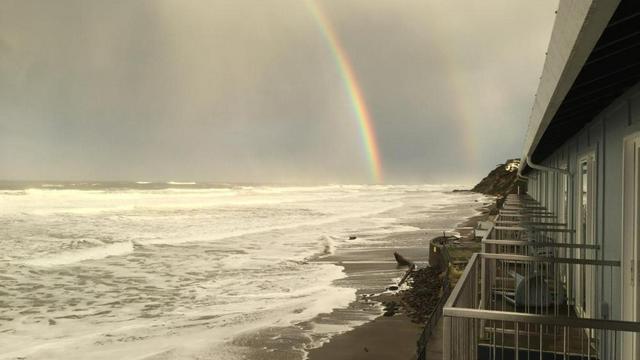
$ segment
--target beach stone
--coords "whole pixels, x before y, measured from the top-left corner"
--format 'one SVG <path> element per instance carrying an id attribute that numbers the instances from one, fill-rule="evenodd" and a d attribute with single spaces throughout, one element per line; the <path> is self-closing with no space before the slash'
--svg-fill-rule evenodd
<path id="1" fill-rule="evenodd" d="M 398 311 L 400 307 L 398 303 L 394 301 L 389 301 L 391 302 L 384 302 L 384 307 L 385 313 L 384 311 L 383 316 L 388 317 L 394 316 Z"/>
<path id="2" fill-rule="evenodd" d="M 429 316 L 434 311 L 436 306 L 442 295 L 442 286 L 444 278 L 438 270 L 431 267 L 427 267 L 413 272 L 409 280 L 411 286 L 409 289 L 402 292 L 402 301 L 411 309 L 407 314 L 415 323 L 424 323 Z"/>

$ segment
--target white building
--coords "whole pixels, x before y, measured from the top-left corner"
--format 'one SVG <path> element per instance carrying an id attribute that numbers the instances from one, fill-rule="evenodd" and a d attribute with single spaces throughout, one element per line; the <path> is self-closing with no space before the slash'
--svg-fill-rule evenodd
<path id="1" fill-rule="evenodd" d="M 474 255 L 444 308 L 444 359 L 640 359 L 640 235 L 640 0 L 561 0 L 550 42 L 546 60 L 532 111 L 519 171 L 528 181 L 528 196 L 511 196 L 498 216 L 494 227 L 483 240 L 483 253 Z"/>

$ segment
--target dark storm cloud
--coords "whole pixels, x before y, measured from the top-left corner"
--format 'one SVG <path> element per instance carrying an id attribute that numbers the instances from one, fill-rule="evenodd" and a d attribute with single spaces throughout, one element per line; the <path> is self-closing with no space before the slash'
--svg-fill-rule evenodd
<path id="1" fill-rule="evenodd" d="M 228 181 L 357 182 L 368 181 L 368 166 L 350 103 L 330 52 L 304 1 L 19 1 L 0 2 L 0 178 L 75 179 L 193 179 Z M 386 179 L 392 182 L 415 181 L 426 182 L 471 181 L 502 159 L 518 154 L 551 28 L 556 1 L 518 2 L 502 1 L 321 1 L 351 59 L 377 127 Z M 464 130 L 475 136 L 474 156 L 469 156 Z"/>

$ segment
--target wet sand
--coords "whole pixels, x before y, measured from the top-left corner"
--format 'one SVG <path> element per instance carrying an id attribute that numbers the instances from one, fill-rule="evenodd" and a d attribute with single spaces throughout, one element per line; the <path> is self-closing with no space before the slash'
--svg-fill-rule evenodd
<path id="1" fill-rule="evenodd" d="M 392 317 L 380 315 L 373 320 L 344 333 L 336 336 L 321 347 L 310 351 L 309 360 L 329 359 L 333 360 L 348 359 L 411 359 L 415 352 L 416 341 L 422 329 L 421 325 L 413 323 L 405 313 L 406 309 L 401 304 Z M 355 281 L 365 286 L 357 291 L 358 300 L 349 306 L 354 312 L 364 304 L 374 303 L 373 310 L 377 310 L 379 315 L 384 309 L 384 303 L 394 302 L 398 304 L 402 303 L 401 297 L 397 291 L 389 291 L 388 287 L 395 283 L 389 280 L 400 278 L 406 272 L 407 268 L 398 266 L 393 257 L 394 248 L 385 248 L 341 253 L 325 259 L 342 265 L 347 276 L 339 282 L 344 284 Z M 428 254 L 428 249 L 425 242 L 425 247 L 405 248 L 398 249 L 404 256 L 411 260 L 426 261 Z M 393 236 L 399 238 L 407 236 L 424 236 L 424 232 L 398 234 Z M 377 276 L 383 272 L 388 276 Z"/>
<path id="2" fill-rule="evenodd" d="M 336 337 L 322 347 L 311 351 L 309 359 L 313 360 L 320 359 L 350 359 L 354 360 L 365 359 L 416 359 L 416 342 L 422 330 L 422 326 L 411 322 L 403 313 L 392 317 L 382 316 L 351 331 Z"/>
<path id="3" fill-rule="evenodd" d="M 376 302 L 381 303 L 393 301 L 402 305 L 393 316 L 379 316 L 372 320 L 349 331 L 333 337 L 320 348 L 312 349 L 309 353 L 309 360 L 351 360 L 366 359 L 371 360 L 416 359 L 416 344 L 424 325 L 412 322 L 406 313 L 407 309 L 403 306 L 400 294 L 388 291 L 378 296 L 368 296 L 384 291 L 389 286 L 388 279 L 375 278 L 371 275 L 384 270 L 400 273 L 406 271 L 406 267 L 398 267 L 393 258 L 393 247 L 363 251 L 341 252 L 322 260 L 329 261 L 344 265 L 347 276 L 342 282 L 356 281 L 372 285 L 358 291 L 358 300 L 349 307 L 357 309 L 359 303 L 367 303 Z M 414 243 L 417 235 L 424 240 L 424 247 L 398 248 L 402 255 L 411 260 L 425 262 L 428 257 L 428 240 L 441 234 L 431 231 L 418 231 L 411 233 L 394 234 L 392 243 L 401 243 L 405 240 L 412 239 Z M 478 207 L 482 213 L 466 219 L 457 225 L 456 229 L 462 237 L 459 247 L 458 257 L 478 250 L 479 243 L 471 240 L 473 233 L 472 227 L 488 217 L 488 210 L 484 207 Z"/>

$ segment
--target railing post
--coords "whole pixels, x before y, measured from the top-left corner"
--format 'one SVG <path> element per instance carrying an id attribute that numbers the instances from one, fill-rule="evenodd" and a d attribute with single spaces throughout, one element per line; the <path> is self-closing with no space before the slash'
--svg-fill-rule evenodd
<path id="1" fill-rule="evenodd" d="M 451 347 L 451 339 L 452 335 L 451 330 L 451 324 L 452 318 L 444 315 L 443 320 L 443 360 L 452 360 Z"/>

